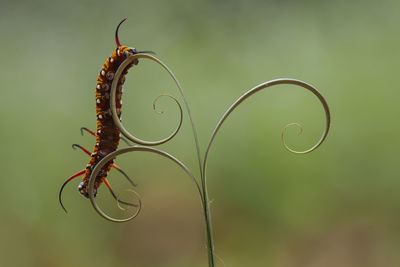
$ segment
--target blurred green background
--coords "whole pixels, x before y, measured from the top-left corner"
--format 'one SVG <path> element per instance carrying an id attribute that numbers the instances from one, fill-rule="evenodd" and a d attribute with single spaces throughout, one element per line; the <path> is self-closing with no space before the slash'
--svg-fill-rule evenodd
<path id="1" fill-rule="evenodd" d="M 80 136 L 79 128 L 83 125 L 92 129 L 96 126 L 94 92 L 98 71 L 115 47 L 114 28 L 123 17 L 131 16 L 120 29 L 121 43 L 142 50 L 153 50 L 175 73 L 182 84 L 192 110 L 203 153 L 215 124 L 232 102 L 248 89 L 264 81 L 284 77 L 300 79 L 316 86 L 327 99 L 332 113 L 331 131 L 325 143 L 315 152 L 303 156 L 289 153 L 282 146 L 279 135 L 286 123 L 299 122 L 304 126 L 304 134 L 298 137 L 295 127 L 288 130 L 287 141 L 295 149 L 306 149 L 319 139 L 325 123 L 323 109 L 313 94 L 294 86 L 277 86 L 253 96 L 231 115 L 217 137 L 209 157 L 208 176 L 217 256 L 228 266 L 324 267 L 339 266 L 343 267 L 400 266 L 400 226 L 399 131 L 399 87 L 397 81 L 400 60 L 399 1 L 62 1 L 2 1 L 0 10 L 0 50 L 2 54 L 0 77 L 1 162 L 0 211 L 0 266 L 207 266 L 201 205 L 194 185 L 179 168 L 166 160 L 147 153 L 124 155 L 116 161 L 139 184 L 137 191 L 142 195 L 143 208 L 137 220 L 123 224 L 109 223 L 95 213 L 88 200 L 80 196 L 76 189 L 79 181 L 73 181 L 64 191 L 64 203 L 69 211 L 66 215 L 58 204 L 58 190 L 65 179 L 86 166 L 88 157 L 80 151 L 71 150 L 71 143 L 78 143 L 92 150 L 95 140 L 89 135 Z M 161 117 L 152 111 L 152 101 L 160 93 L 169 93 L 181 99 L 169 76 L 153 63 L 142 60 L 128 75 L 123 98 L 123 121 L 127 128 L 140 138 L 153 140 L 168 135 L 176 123 L 177 109 L 169 99 L 161 99 L 159 108 L 166 111 Z M 183 128 L 174 140 L 159 147 L 181 159 L 197 176 L 198 170 L 191 130 L 186 113 Z M 98 198 L 110 212 L 116 212 L 107 192 L 102 186 Z M 112 171 L 109 179 L 117 189 L 124 186 L 122 176 Z"/>

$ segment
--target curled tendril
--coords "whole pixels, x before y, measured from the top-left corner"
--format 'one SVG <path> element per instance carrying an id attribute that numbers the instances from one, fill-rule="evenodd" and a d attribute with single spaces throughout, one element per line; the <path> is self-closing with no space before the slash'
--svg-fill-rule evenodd
<path id="1" fill-rule="evenodd" d="M 294 126 L 298 127 L 299 129 L 298 135 L 301 135 L 303 132 L 303 126 L 301 124 L 297 123 L 288 123 L 284 128 L 281 134 L 281 139 L 282 143 L 286 150 L 288 150 L 290 152 L 297 154 L 304 154 L 308 152 L 302 151 L 296 151 L 290 148 L 287 144 L 285 140 L 285 136 L 287 128 Z"/>
<path id="2" fill-rule="evenodd" d="M 322 95 L 316 88 L 309 84 L 299 80 L 287 78 L 283 78 L 281 79 L 277 79 L 262 83 L 253 88 L 249 90 L 235 101 L 231 106 L 224 114 L 218 123 L 211 136 L 206 150 L 203 165 L 203 171 L 205 174 L 205 171 L 209 152 L 214 140 L 217 133 L 224 122 L 228 117 L 241 103 L 254 94 L 266 88 L 281 84 L 287 84 L 296 85 L 304 88 L 308 90 L 316 96 L 319 100 L 324 108 L 326 120 L 326 126 L 324 131 L 319 141 L 312 147 L 307 150 L 303 151 L 296 151 L 288 147 L 285 142 L 284 137 L 285 132 L 287 127 L 295 125 L 299 127 L 302 133 L 302 126 L 297 123 L 292 123 L 287 125 L 284 129 L 281 136 L 284 147 L 289 151 L 296 154 L 305 154 L 313 151 L 321 145 L 325 139 L 329 131 L 330 125 L 330 111 L 327 103 L 325 99 Z M 203 183 L 205 183 L 206 178 L 204 173 L 204 179 Z"/>
<path id="3" fill-rule="evenodd" d="M 131 134 L 125 129 L 117 115 L 116 108 L 116 101 L 115 103 L 117 85 L 121 75 L 126 67 L 138 58 L 149 58 L 153 60 L 163 66 L 161 62 L 152 56 L 147 54 L 135 54 L 126 58 L 119 67 L 115 74 L 113 82 L 111 88 L 111 109 L 113 120 L 115 124 L 119 129 L 124 136 L 133 142 L 141 145 L 152 146 L 159 145 L 167 142 L 173 138 L 177 134 L 181 127 L 183 119 L 183 113 L 182 108 L 177 99 L 169 95 L 162 94 L 155 99 L 153 103 L 153 107 L 156 112 L 160 114 L 160 112 L 157 112 L 155 108 L 155 104 L 161 96 L 165 96 L 169 97 L 175 101 L 178 106 L 180 113 L 180 117 L 178 125 L 171 135 L 165 138 L 157 141 L 148 141 L 142 140 L 136 137 Z M 177 80 L 172 73 L 167 69 L 168 72 L 175 81 Z"/>
<path id="4" fill-rule="evenodd" d="M 166 158 L 170 160 L 176 164 L 188 174 L 195 184 L 197 188 L 201 198 L 203 198 L 203 195 L 200 186 L 195 178 L 188 168 L 181 162 L 177 159 L 171 155 L 163 151 L 151 147 L 137 146 L 132 147 L 124 148 L 114 151 L 106 156 L 97 164 L 93 170 L 89 180 L 88 193 L 89 191 L 89 198 L 94 208 L 99 215 L 108 220 L 114 222 L 125 222 L 131 220 L 136 217 L 140 210 L 141 202 L 139 196 L 139 207 L 137 212 L 127 218 L 122 219 L 114 218 L 108 215 L 100 209 L 95 200 L 94 195 L 94 189 L 95 179 L 102 168 L 105 164 L 119 155 L 134 151 L 144 151 L 154 153 Z"/>
<path id="5" fill-rule="evenodd" d="M 129 208 L 130 207 L 132 207 L 132 205 L 128 205 L 128 209 L 121 206 L 121 202 L 123 202 L 124 205 L 126 202 L 120 201 L 121 197 L 120 197 L 122 193 L 127 192 L 131 192 L 137 198 L 139 203 L 138 208 L 136 213 L 135 213 L 133 218 L 135 218 L 139 213 L 141 209 L 141 197 L 135 190 L 129 189 L 124 189 L 120 191 L 119 192 L 116 197 L 116 203 L 119 209 L 123 211 L 127 211 Z"/>
<path id="6" fill-rule="evenodd" d="M 131 63 L 136 59 L 143 58 L 148 59 L 158 64 L 165 70 L 166 70 L 175 83 L 184 102 L 191 126 L 196 148 L 199 168 L 200 172 L 200 176 L 203 176 L 203 172 L 201 162 L 201 158 L 200 147 L 199 143 L 196 129 L 191 113 L 190 108 L 183 91 L 182 87 L 173 72 L 169 69 L 167 65 L 157 58 L 151 55 L 144 52 L 140 52 L 133 55 L 129 55 L 122 63 L 118 69 L 114 76 L 114 82 L 119 80 L 124 68 Z M 113 120 L 114 122 L 121 132 L 124 135 L 132 141 L 139 144 L 144 145 L 152 146 L 161 144 L 166 142 L 172 139 L 176 134 L 178 132 L 181 125 L 183 116 L 181 107 L 178 101 L 173 97 L 166 95 L 172 98 L 177 103 L 181 113 L 181 117 L 179 125 L 177 129 L 168 137 L 162 140 L 157 141 L 153 142 L 141 140 L 131 135 L 123 126 L 118 118 L 116 111 L 116 107 L 115 100 L 117 83 L 113 82 L 111 90 L 111 109 Z M 159 98 L 164 95 L 159 95 L 153 102 L 153 107 L 155 110 L 155 104 Z"/>
<path id="7" fill-rule="evenodd" d="M 156 113 L 161 115 L 162 113 L 163 115 L 164 111 L 159 111 L 156 109 L 156 105 L 158 101 L 161 97 L 168 97 L 174 100 L 179 107 L 181 113 L 182 115 L 182 110 L 181 106 L 176 98 L 170 95 L 166 94 L 162 94 L 158 96 L 154 99 L 153 104 L 153 109 Z"/>

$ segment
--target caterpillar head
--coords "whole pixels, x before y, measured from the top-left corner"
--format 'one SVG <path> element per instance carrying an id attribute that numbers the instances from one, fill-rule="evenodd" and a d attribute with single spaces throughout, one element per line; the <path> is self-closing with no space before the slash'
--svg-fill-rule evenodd
<path id="1" fill-rule="evenodd" d="M 125 56 L 133 55 L 138 53 L 136 49 L 137 48 L 130 47 L 128 51 L 127 49 L 124 53 Z"/>
<path id="2" fill-rule="evenodd" d="M 139 52 L 136 49 L 136 48 L 125 46 L 119 46 L 121 47 L 117 47 L 116 51 L 115 49 L 115 55 L 113 56 L 120 57 L 118 56 L 123 56 L 127 57 L 127 56 L 136 54 Z"/>

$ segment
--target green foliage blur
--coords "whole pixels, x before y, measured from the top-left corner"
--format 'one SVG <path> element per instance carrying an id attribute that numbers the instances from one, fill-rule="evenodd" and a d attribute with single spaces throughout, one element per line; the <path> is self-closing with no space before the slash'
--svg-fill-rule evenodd
<path id="1" fill-rule="evenodd" d="M 139 185 L 136 189 L 142 196 L 143 208 L 137 220 L 123 224 L 109 223 L 95 213 L 90 203 L 77 192 L 78 179 L 65 188 L 63 199 L 69 212 L 65 215 L 58 202 L 58 191 L 63 181 L 86 166 L 88 158 L 84 153 L 70 149 L 73 142 L 93 149 L 94 137 L 79 132 L 80 127 L 96 128 L 94 92 L 98 71 L 115 47 L 114 28 L 123 17 L 130 16 L 120 29 L 120 43 L 142 50 L 151 50 L 173 70 L 182 84 L 196 124 L 203 154 L 213 129 L 229 105 L 247 90 L 264 81 L 285 77 L 300 79 L 316 86 L 327 99 L 332 113 L 331 131 L 325 143 L 314 152 L 306 155 L 294 155 L 284 149 L 280 140 L 281 131 L 286 124 L 299 121 L 305 129 L 300 137 L 296 128 L 288 128 L 287 143 L 297 150 L 309 148 L 319 139 L 325 124 L 322 106 L 312 94 L 298 87 L 279 86 L 268 89 L 248 99 L 228 120 L 221 130 L 210 153 L 208 175 L 218 266 L 331 267 L 383 267 L 400 265 L 400 215 L 399 138 L 400 92 L 397 80 L 400 60 L 399 1 L 177 1 L 12 1 L 4 0 L 0 7 L 1 88 L 0 93 L 1 150 L 0 223 L 0 266 L 207 266 L 201 203 L 194 185 L 177 166 L 152 154 L 135 153 L 118 158 L 117 162 Z M 152 112 L 152 102 L 158 94 L 168 93 L 182 99 L 168 75 L 159 67 L 143 59 L 128 75 L 123 97 L 123 122 L 127 129 L 142 139 L 153 140 L 167 136 L 176 124 L 178 113 L 174 102 L 161 98 L 158 108 L 166 111 L 161 116 Z M 158 147 L 176 156 L 198 176 L 196 153 L 189 121 L 185 113 L 183 128 L 171 142 Z M 106 189 L 101 187 L 98 198 L 111 213 L 119 214 Z M 113 170 L 109 181 L 119 190 L 125 186 L 122 176 Z"/>

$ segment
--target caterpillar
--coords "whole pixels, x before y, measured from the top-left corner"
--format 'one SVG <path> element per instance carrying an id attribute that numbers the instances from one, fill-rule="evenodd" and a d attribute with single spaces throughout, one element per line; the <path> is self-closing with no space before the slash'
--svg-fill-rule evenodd
<path id="1" fill-rule="evenodd" d="M 124 60 L 129 56 L 139 53 L 155 53 L 151 51 L 143 51 L 139 52 L 134 48 L 126 46 L 122 46 L 119 41 L 118 32 L 121 25 L 128 18 L 124 18 L 118 25 L 115 31 L 115 39 L 117 47 L 106 60 L 98 75 L 95 91 L 97 126 L 97 131 L 94 132 L 84 127 L 81 128 L 81 134 L 84 130 L 96 137 L 96 143 L 94 147 L 93 154 L 83 147 L 77 144 L 72 145 L 73 148 L 79 148 L 84 152 L 90 156 L 90 160 L 85 169 L 73 175 L 66 180 L 61 187 L 59 193 L 59 201 L 65 212 L 67 212 L 62 202 L 62 192 L 65 186 L 72 180 L 83 175 L 82 181 L 78 187 L 79 193 L 89 199 L 88 186 L 89 179 L 96 164 L 108 154 L 114 151 L 118 148 L 120 139 L 120 132 L 113 121 L 110 106 L 110 91 L 115 72 Z M 122 203 L 134 206 L 134 204 L 126 203 L 118 200 L 107 179 L 107 176 L 111 168 L 114 168 L 121 172 L 132 185 L 137 185 L 111 160 L 101 169 L 96 178 L 94 186 L 94 197 L 97 193 L 97 190 L 104 181 L 113 197 Z M 130 68 L 139 63 L 137 59 L 125 67 L 117 83 L 116 98 L 116 108 L 118 117 L 120 120 L 122 103 L 122 86 L 125 81 L 125 76 Z M 122 140 L 127 141 L 121 137 Z"/>

